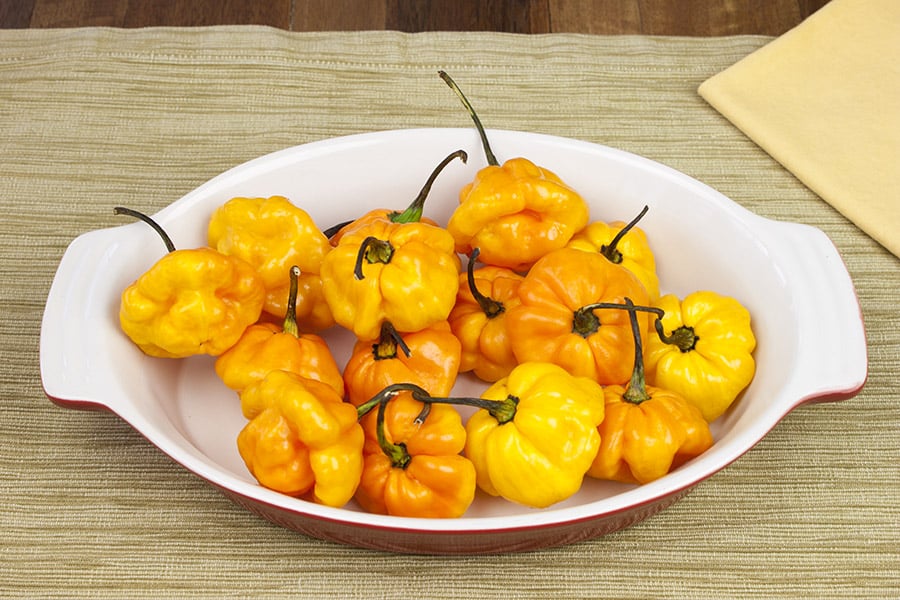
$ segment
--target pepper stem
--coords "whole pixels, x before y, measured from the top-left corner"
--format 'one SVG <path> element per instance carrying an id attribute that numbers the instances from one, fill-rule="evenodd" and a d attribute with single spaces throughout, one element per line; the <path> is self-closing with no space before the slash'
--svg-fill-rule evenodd
<path id="1" fill-rule="evenodd" d="M 300 267 L 293 265 L 290 270 L 290 285 L 287 305 L 282 327 L 283 331 L 297 337 L 299 336 L 299 330 L 296 319 L 296 303 L 298 292 L 298 279 L 301 273 Z"/>
<path id="2" fill-rule="evenodd" d="M 143 221 L 152 227 L 159 235 L 162 239 L 169 253 L 174 252 L 175 251 L 175 247 L 171 239 L 162 227 L 150 217 L 143 213 L 126 207 L 114 207 L 114 215 L 125 214 L 136 218 Z"/>
<path id="3" fill-rule="evenodd" d="M 483 311 L 489 320 L 506 311 L 503 303 L 484 295 L 478 290 L 474 275 L 474 265 L 480 253 L 480 249 L 476 247 L 471 251 L 467 268 L 467 278 L 470 291 L 472 295 Z"/>
<path id="4" fill-rule="evenodd" d="M 424 204 L 437 177 L 449 163 L 458 158 L 465 164 L 468 157 L 466 152 L 460 149 L 452 153 L 443 159 L 433 171 L 415 199 L 404 211 L 395 211 L 389 214 L 389 219 L 395 223 L 404 223 L 419 222 L 423 216 Z"/>
<path id="5" fill-rule="evenodd" d="M 404 443 L 395 444 L 387 440 L 385 432 L 385 415 L 388 401 L 379 403 L 376 421 L 376 434 L 377 440 L 382 451 L 389 459 L 392 467 L 397 468 L 404 469 L 408 466 L 412 459 Z"/>
<path id="6" fill-rule="evenodd" d="M 492 151 L 483 126 L 478 116 L 470 102 L 450 76 L 442 70 L 437 73 L 450 88 L 451 88 L 461 101 L 472 119 L 479 134 L 487 161 L 489 165 L 498 166 L 499 163 Z"/>
<path id="7" fill-rule="evenodd" d="M 639 311 L 656 314 L 659 319 L 664 314 L 661 309 L 649 306 L 635 305 L 630 300 L 625 304 L 600 302 L 586 305 L 573 312 L 573 319 L 572 332 L 586 338 L 598 331 L 601 325 L 599 318 L 592 312 L 597 309 L 624 309 L 633 312 Z"/>
<path id="8" fill-rule="evenodd" d="M 397 354 L 397 347 L 399 347 L 408 358 L 412 354 L 408 346 L 394 326 L 388 321 L 384 321 L 381 326 L 379 341 L 372 346 L 375 361 L 396 358 Z"/>
<path id="9" fill-rule="evenodd" d="M 694 349 L 699 338 L 692 327 L 688 326 L 681 326 L 674 330 L 670 335 L 666 335 L 660 316 L 655 322 L 655 327 L 660 340 L 664 343 L 676 346 L 682 353 L 687 353 Z"/>
<path id="10" fill-rule="evenodd" d="M 354 275 L 357 280 L 365 279 L 362 270 L 362 265 L 364 257 L 371 265 L 376 262 L 389 263 L 392 257 L 394 249 L 388 240 L 381 240 L 373 236 L 368 236 L 361 244 L 357 256 L 354 271 Z"/>
<path id="11" fill-rule="evenodd" d="M 643 217 L 649 211 L 649 206 L 645 205 L 641 212 L 631 221 L 620 230 L 609 243 L 601 246 L 600 253 L 611 262 L 615 264 L 620 264 L 623 259 L 622 253 L 617 249 L 617 245 L 621 240 Z"/>
<path id="12" fill-rule="evenodd" d="M 630 381 L 622 397 L 626 401 L 635 404 L 639 404 L 651 398 L 646 389 L 642 342 L 637 316 L 637 308 L 629 298 L 625 298 L 625 303 L 628 308 L 631 327 L 634 338 L 635 354 L 634 365 Z"/>

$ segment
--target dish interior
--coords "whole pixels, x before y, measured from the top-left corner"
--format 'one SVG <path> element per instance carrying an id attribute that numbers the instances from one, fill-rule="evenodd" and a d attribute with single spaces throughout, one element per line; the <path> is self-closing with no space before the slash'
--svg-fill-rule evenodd
<path id="1" fill-rule="evenodd" d="M 500 161 L 522 155 L 558 174 L 589 201 L 592 220 L 629 221 L 646 204 L 651 208 L 639 226 L 649 235 L 663 292 L 681 295 L 706 288 L 738 298 L 751 312 L 757 339 L 757 377 L 730 411 L 712 425 L 716 446 L 700 457 L 670 475 L 672 489 L 717 470 L 732 460 L 743 436 L 758 435 L 755 424 L 767 410 L 787 411 L 772 401 L 786 390 L 797 349 L 790 288 L 759 232 L 765 222 L 698 182 L 657 164 L 623 152 L 591 144 L 532 134 L 496 131 L 488 132 Z M 468 163 L 452 162 L 436 180 L 424 214 L 444 224 L 457 203 L 458 191 L 485 163 L 476 132 L 465 130 L 416 130 L 342 138 L 285 150 L 231 169 L 155 215 L 180 249 L 205 244 L 206 223 L 212 211 L 231 197 L 283 195 L 306 210 L 322 230 L 375 208 L 404 208 L 414 198 L 436 163 L 460 147 L 469 153 Z M 176 361 L 146 357 L 119 332 L 117 320 L 119 293 L 163 254 L 164 247 L 145 224 L 133 223 L 102 232 L 114 240 L 105 252 L 104 279 L 95 283 L 98 313 L 84 316 L 99 330 L 93 351 L 115 357 L 114 387 L 122 391 L 105 402 L 140 430 L 148 427 L 172 439 L 153 441 L 218 485 L 252 491 L 256 485 L 240 459 L 234 440 L 244 423 L 237 396 L 217 379 L 210 356 Z M 602 502 L 635 490 L 634 486 L 588 480 L 579 494 L 550 510 Z M 529 509 L 480 495 L 466 517 L 488 517 L 532 513 Z M 354 339 L 350 333 L 336 328 L 324 333 L 340 366 L 346 361 Z M 473 377 L 461 375 L 455 393 L 477 395 L 487 386 Z M 259 493 L 271 502 L 276 495 L 260 489 Z M 285 504 L 303 501 L 286 498 L 276 500 Z"/>

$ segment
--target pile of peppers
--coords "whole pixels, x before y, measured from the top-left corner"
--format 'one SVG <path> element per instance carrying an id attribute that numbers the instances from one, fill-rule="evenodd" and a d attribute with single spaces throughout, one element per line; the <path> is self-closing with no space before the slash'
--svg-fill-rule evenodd
<path id="1" fill-rule="evenodd" d="M 237 437 L 237 448 L 249 471 L 263 487 L 336 508 L 352 502 L 365 511 L 396 516 L 443 518 L 462 517 L 480 493 L 530 507 L 545 508 L 573 496 L 589 478 L 644 484 L 659 478 L 704 452 L 714 443 L 709 424 L 724 414 L 753 379 L 755 341 L 749 312 L 736 299 L 703 289 L 682 297 L 662 293 L 650 241 L 639 225 L 649 208 L 622 221 L 591 221 L 584 197 L 551 171 L 521 156 L 499 163 L 472 105 L 446 73 L 439 74 L 464 104 L 481 137 L 487 163 L 459 193 L 458 204 L 445 226 L 424 216 L 425 201 L 441 171 L 469 158 L 461 149 L 450 153 L 437 165 L 406 209 L 377 209 L 323 231 L 307 212 L 284 197 L 230 199 L 209 216 L 207 246 L 179 251 L 151 218 L 129 209 L 115 209 L 148 222 L 161 236 L 168 252 L 122 293 L 119 316 L 122 330 L 146 355 L 173 360 L 199 354 L 214 355 L 216 375 L 235 393 L 247 422 Z M 339 366 L 328 345 L 327 332 L 336 327 L 351 331 L 357 339 L 348 362 Z M 485 383 L 480 398 L 451 395 L 460 376 Z"/>

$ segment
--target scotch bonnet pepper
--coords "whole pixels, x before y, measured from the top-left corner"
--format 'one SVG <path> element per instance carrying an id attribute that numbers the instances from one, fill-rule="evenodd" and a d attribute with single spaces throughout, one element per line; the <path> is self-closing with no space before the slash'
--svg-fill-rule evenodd
<path id="1" fill-rule="evenodd" d="M 357 420 L 357 409 L 345 401 L 330 385 L 276 369 L 243 390 L 240 395 L 243 414 L 249 421 L 239 434 L 237 440 L 238 450 L 248 469 L 262 486 L 293 496 L 307 496 L 316 502 L 335 507 L 343 506 L 355 494 L 362 473 L 364 434 Z"/>
<path id="2" fill-rule="evenodd" d="M 440 75 L 461 100 L 472 118 L 480 135 L 488 165 L 477 173 L 473 181 L 462 189 L 459 196 L 459 204 L 448 221 L 447 228 L 454 238 L 458 252 L 468 253 L 477 246 L 481 252 L 481 259 L 484 263 L 523 271 L 545 254 L 566 245 L 574 234 L 588 224 L 589 208 L 583 198 L 550 170 L 540 167 L 524 157 L 512 158 L 501 165 L 493 153 L 482 125 L 470 103 L 448 75 L 441 70 Z"/>
<path id="3" fill-rule="evenodd" d="M 645 206 L 638 216 L 627 224 L 621 221 L 605 222 L 596 220 L 574 235 L 566 247 L 598 253 L 611 262 L 622 266 L 634 274 L 644 286 L 651 302 L 655 301 L 660 295 L 659 280 L 656 270 L 655 258 L 646 235 L 636 224 L 647 212 L 649 207 Z"/>
<path id="4" fill-rule="evenodd" d="M 344 230 L 337 245 L 327 254 L 322 264 L 323 291 L 336 323 L 352 331 L 359 339 L 374 340 L 379 336 L 382 323 L 388 321 L 400 332 L 418 331 L 433 323 L 447 319 L 456 299 L 460 261 L 456 253 L 453 239 L 445 229 L 422 221 L 395 222 L 388 218 L 375 217 L 358 226 L 350 225 Z M 449 162 L 446 158 L 436 171 Z"/>
<path id="5" fill-rule="evenodd" d="M 251 265 L 238 258 L 225 255 L 211 248 L 176 250 L 168 235 L 150 217 L 127 208 L 117 207 L 114 212 L 137 217 L 152 226 L 163 239 L 169 252 L 122 292 L 119 313 L 120 325 L 125 334 L 146 354 L 156 357 L 180 358 L 201 354 L 217 356 L 232 346 L 240 337 L 246 328 L 260 317 L 266 292 L 261 280 Z"/>
<path id="6" fill-rule="evenodd" d="M 633 303 L 626 298 L 635 344 L 632 376 L 627 385 L 612 385 L 604 388 L 605 415 L 598 428 L 601 439 L 600 447 L 588 472 L 591 477 L 642 484 L 658 479 L 676 467 L 706 451 L 714 442 L 707 422 L 699 410 L 674 391 L 646 385 L 640 331 Z"/>
<path id="7" fill-rule="evenodd" d="M 315 224 L 309 214 L 282 196 L 273 196 L 266 198 L 254 198 L 238 197 L 228 200 L 213 213 L 208 224 L 208 244 L 223 253 L 239 257 L 253 266 L 261 277 L 266 289 L 265 311 L 279 318 L 285 317 L 288 294 L 288 272 L 294 264 L 300 268 L 299 291 L 293 308 L 300 328 L 306 331 L 318 331 L 332 326 L 334 322 L 321 291 L 320 269 L 323 258 L 331 248 L 328 240 Z"/>
<path id="8" fill-rule="evenodd" d="M 755 363 L 752 353 L 756 345 L 749 311 L 735 299 L 710 291 L 700 291 L 689 294 L 681 301 L 673 294 L 662 296 L 654 305 L 663 310 L 665 315 L 657 322 L 658 336 L 649 336 L 645 357 L 648 382 L 675 391 L 700 409 L 706 419 L 711 422 L 723 414 L 753 379 L 755 372 Z"/>
<path id="9" fill-rule="evenodd" d="M 564 248 L 550 253 L 539 260 L 527 274 L 517 290 L 521 302 L 508 311 L 507 328 L 514 354 L 520 362 L 547 361 L 561 366 L 574 375 L 588 377 L 604 385 L 628 381 L 635 344 L 626 310 L 602 308 L 604 304 L 621 304 L 626 296 L 632 298 L 639 304 L 647 304 L 647 294 L 644 287 L 631 272 L 599 255 L 569 248 Z M 643 312 L 638 315 L 641 331 L 647 331 L 649 318 Z"/>
<path id="10" fill-rule="evenodd" d="M 239 392 L 255 381 L 262 380 L 270 371 L 283 370 L 328 384 L 341 396 L 344 392 L 342 374 L 325 340 L 317 334 L 300 332 L 294 319 L 293 298 L 297 292 L 299 269 L 295 266 L 291 271 L 291 282 L 286 314 L 282 325 L 262 322 L 249 326 L 234 345 L 218 357 L 215 363 L 216 373 L 229 388 Z"/>
<path id="11" fill-rule="evenodd" d="M 466 454 L 474 463 L 479 488 L 489 494 L 531 507 L 543 508 L 568 498 L 580 489 L 584 476 L 597 454 L 601 437 L 597 429 L 604 416 L 603 391 L 600 385 L 588 378 L 572 376 L 560 367 L 547 363 L 525 363 L 515 367 L 508 377 L 498 381 L 482 394 L 483 405 L 467 422 Z"/>
<path id="12" fill-rule="evenodd" d="M 476 488 L 475 468 L 470 460 L 460 454 L 465 446 L 466 434 L 460 415 L 452 406 L 435 404 L 423 412 L 424 404 L 414 399 L 406 389 L 425 390 L 413 385 L 400 384 L 388 387 L 357 410 L 363 415 L 377 405 L 377 412 L 368 415 L 375 417 L 375 428 L 366 430 L 364 469 L 355 498 L 364 509 L 374 513 L 410 517 L 453 518 L 462 516 L 473 501 Z"/>
<path id="13" fill-rule="evenodd" d="M 460 276 L 460 284 L 456 302 L 449 318 L 450 327 L 461 344 L 460 372 L 472 372 L 483 381 L 494 382 L 506 376 L 518 363 L 513 351 L 507 331 L 506 316 L 510 309 L 520 303 L 517 292 L 523 277 L 510 269 L 503 267 L 483 266 L 476 269 L 475 264 L 480 251 L 476 248 L 471 253 L 466 273 Z"/>

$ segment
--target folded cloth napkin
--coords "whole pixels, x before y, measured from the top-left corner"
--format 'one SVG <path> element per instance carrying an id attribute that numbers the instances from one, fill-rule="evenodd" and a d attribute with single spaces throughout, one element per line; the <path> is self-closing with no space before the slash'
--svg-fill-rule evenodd
<path id="1" fill-rule="evenodd" d="M 807 186 L 895 255 L 900 256 L 900 0 L 833 0 L 796 27 L 700 85 L 698 92 L 704 99 Z"/>

